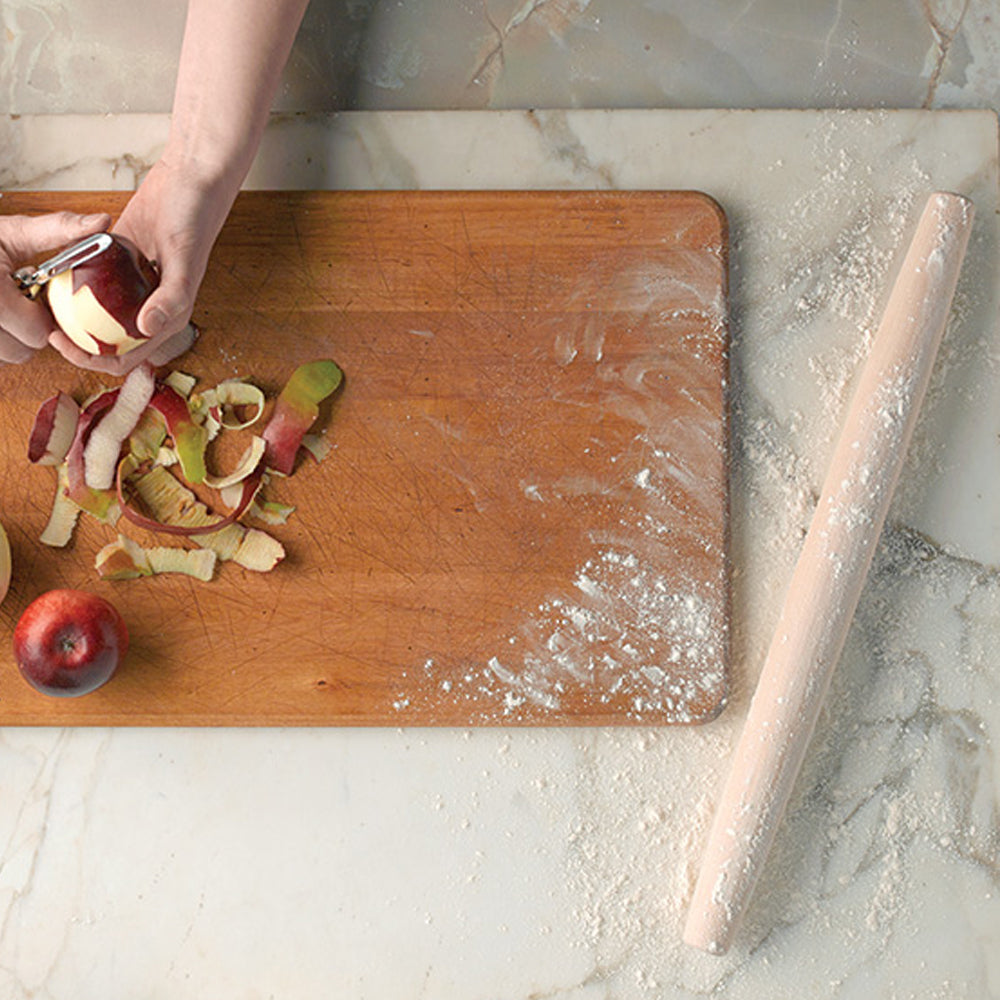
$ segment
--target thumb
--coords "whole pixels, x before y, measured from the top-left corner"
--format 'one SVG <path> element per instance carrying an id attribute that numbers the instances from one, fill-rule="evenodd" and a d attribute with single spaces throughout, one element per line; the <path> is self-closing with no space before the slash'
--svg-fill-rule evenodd
<path id="1" fill-rule="evenodd" d="M 195 296 L 194 283 L 187 278 L 176 278 L 172 280 L 165 280 L 153 291 L 140 310 L 137 320 L 140 332 L 150 338 L 179 333 L 187 324 L 193 310 Z"/>

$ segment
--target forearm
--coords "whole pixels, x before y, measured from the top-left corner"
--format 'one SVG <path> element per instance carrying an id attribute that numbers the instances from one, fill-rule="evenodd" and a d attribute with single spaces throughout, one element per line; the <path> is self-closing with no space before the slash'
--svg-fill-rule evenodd
<path id="1" fill-rule="evenodd" d="M 165 156 L 195 169 L 207 182 L 239 187 L 254 158 L 297 30 L 309 0 L 190 0 L 178 73 L 171 127 Z"/>

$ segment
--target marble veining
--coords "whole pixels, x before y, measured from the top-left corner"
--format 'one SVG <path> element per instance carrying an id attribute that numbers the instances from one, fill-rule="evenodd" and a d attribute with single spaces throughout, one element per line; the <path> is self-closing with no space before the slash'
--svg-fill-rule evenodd
<path id="1" fill-rule="evenodd" d="M 992 507 L 1000 465 L 951 459 L 995 448 L 997 289 L 989 275 L 996 252 L 996 135 L 989 115 L 516 112 L 498 115 L 366 114 L 276 118 L 250 183 L 312 185 L 320 157 L 330 182 L 343 186 L 589 185 L 702 187 L 726 206 L 732 231 L 734 415 L 733 516 L 735 687 L 731 706 L 710 725 L 686 729 L 559 731 L 8 730 L 4 732 L 0 837 L 0 992 L 13 997 L 144 993 L 155 980 L 163 996 L 221 993 L 259 997 L 337 991 L 347 995 L 528 996 L 651 998 L 801 996 L 806 976 L 812 997 L 988 997 L 998 980 L 997 663 L 1000 603 Z M 978 200 L 980 219 L 934 400 L 927 411 L 795 798 L 746 923 L 730 955 L 717 959 L 682 946 L 680 932 L 714 802 L 818 487 L 835 425 L 922 192 L 937 186 L 963 188 Z M 6 121 L 8 186 L 128 186 L 118 163 L 150 163 L 165 130 L 162 116 L 117 118 L 35 117 Z M 749 163 L 735 174 L 717 153 L 740 149 Z M 274 948 L 275 927 L 288 928 L 283 949 Z M 426 138 L 448 135 L 447 150 Z M 948 504 L 928 503 L 939 488 Z"/>
<path id="2" fill-rule="evenodd" d="M 1000 558 L 996 117 L 990 112 L 941 110 L 1000 106 L 1000 28 L 992 1 L 818 5 L 516 0 L 312 4 L 250 187 L 670 187 L 703 189 L 723 203 L 732 230 L 734 689 L 730 707 L 709 726 L 641 730 L 6 730 L 0 733 L 0 998 L 415 996 L 649 1000 L 784 998 L 978 1000 L 1000 997 Z M 787 819 L 734 949 L 721 959 L 684 948 L 679 937 L 709 821 L 856 373 L 923 195 L 937 187 L 964 191 L 977 201 L 977 223 L 939 363 L 867 585 Z M 183 5 L 7 0 L 0 8 L 0 189 L 133 189 L 154 161 L 164 139 Z M 912 108 L 907 112 L 725 112 L 732 106 Z M 387 109 L 466 109 L 442 114 Z"/>
<path id="3" fill-rule="evenodd" d="M 278 108 L 296 111 L 598 107 L 997 107 L 1000 88 L 995 71 L 998 50 L 992 0 L 933 0 L 890 7 L 859 2 L 806 5 L 773 1 L 752 3 L 669 3 L 664 0 L 517 0 L 395 2 L 313 0 L 283 79 Z M 6 0 L 0 11 L 0 111 L 17 114 L 64 112 L 113 113 L 168 112 L 184 15 L 183 4 L 136 4 L 118 0 Z"/>

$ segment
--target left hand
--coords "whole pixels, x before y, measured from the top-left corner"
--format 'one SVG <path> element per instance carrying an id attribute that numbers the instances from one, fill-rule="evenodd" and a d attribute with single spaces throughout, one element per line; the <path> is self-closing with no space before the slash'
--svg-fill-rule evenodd
<path id="1" fill-rule="evenodd" d="M 56 324 L 44 301 L 32 301 L 24 296 L 13 279 L 14 272 L 31 260 L 106 229 L 111 219 L 105 214 L 82 216 L 67 212 L 53 212 L 38 216 L 12 215 L 0 217 L 0 363 L 23 363 L 45 345 Z"/>

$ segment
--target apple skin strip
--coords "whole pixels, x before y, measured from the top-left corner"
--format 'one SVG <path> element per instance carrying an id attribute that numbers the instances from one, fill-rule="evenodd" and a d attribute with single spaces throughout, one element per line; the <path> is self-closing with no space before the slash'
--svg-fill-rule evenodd
<path id="1" fill-rule="evenodd" d="M 250 570 L 266 572 L 284 558 L 285 552 L 279 541 L 259 529 L 246 527 L 235 520 L 244 511 L 239 509 L 221 519 L 214 517 L 204 504 L 166 469 L 156 466 L 146 471 L 134 481 L 136 495 L 156 519 L 146 518 L 127 505 L 123 507 L 123 514 L 139 526 L 154 530 L 187 537 L 200 546 L 211 549 L 221 560 L 233 562 Z M 243 490 L 249 494 L 244 510 L 257 490 L 248 490 L 245 482 Z"/>
<path id="2" fill-rule="evenodd" d="M 205 485 L 220 491 L 240 484 L 253 475 L 261 476 L 261 460 L 264 455 L 266 444 L 262 437 L 255 435 L 235 469 L 230 473 L 218 476 L 207 474 L 204 479 Z"/>
<path id="3" fill-rule="evenodd" d="M 204 426 L 195 422 L 190 411 L 187 399 L 177 389 L 160 382 L 150 400 L 149 406 L 163 417 L 185 479 L 194 484 L 204 481 L 206 474 L 205 453 L 208 442 L 208 432 Z"/>
<path id="4" fill-rule="evenodd" d="M 66 546 L 72 538 L 81 509 L 66 493 L 67 479 L 65 463 L 59 467 L 57 485 L 49 519 L 39 538 L 42 543 L 51 547 L 61 548 Z"/>
<path id="5" fill-rule="evenodd" d="M 132 460 L 126 459 L 119 464 L 116 480 L 116 492 L 122 515 L 133 524 L 146 530 L 191 537 L 213 533 L 235 524 L 250 505 L 262 483 L 263 469 L 259 464 L 253 473 L 241 481 L 242 490 L 237 506 L 227 514 L 218 518 L 211 518 L 207 507 L 200 503 L 194 494 L 161 467 L 155 466 L 146 469 L 146 463 L 139 465 Z M 168 516 L 146 516 L 130 505 L 128 495 L 128 478 L 135 473 L 145 472 L 139 483 L 151 474 L 162 470 L 184 495 L 175 494 L 181 501 L 175 511 L 168 508 Z M 157 509 L 137 490 L 142 498 L 152 510 Z"/>
<path id="6" fill-rule="evenodd" d="M 203 582 L 211 582 L 217 560 L 217 554 L 209 549 L 199 548 L 194 550 L 172 547 L 158 547 L 145 548 L 122 534 L 117 540 L 105 546 L 96 554 L 95 565 L 101 578 L 112 580 L 127 580 L 169 573 L 188 576 Z"/>
<path id="7" fill-rule="evenodd" d="M 64 460 L 73 442 L 80 415 L 80 408 L 72 397 L 61 390 L 41 404 L 36 414 L 35 420 L 29 437 L 28 458 L 32 464 L 47 465 L 60 465 Z"/>
<path id="8" fill-rule="evenodd" d="M 87 484 L 85 478 L 85 447 L 94 425 L 100 415 L 114 404 L 119 392 L 117 388 L 100 393 L 86 404 L 80 414 L 73 442 L 66 456 L 66 495 L 83 510 L 103 522 L 112 523 L 117 519 L 117 505 L 113 490 L 96 490 Z"/>
<path id="9" fill-rule="evenodd" d="M 304 437 L 318 417 L 318 405 L 335 392 L 342 382 L 343 372 L 332 360 L 322 359 L 301 365 L 292 374 L 278 398 L 272 415 L 263 433 L 267 446 L 264 461 L 268 468 L 283 475 L 290 475 L 293 470 L 297 453 Z"/>
<path id="10" fill-rule="evenodd" d="M 83 459 L 85 484 L 93 489 L 106 490 L 113 486 L 122 446 L 137 425 L 154 394 L 156 383 L 154 372 L 150 365 L 145 363 L 130 371 L 122 384 L 110 409 L 92 428 L 85 445 Z"/>

